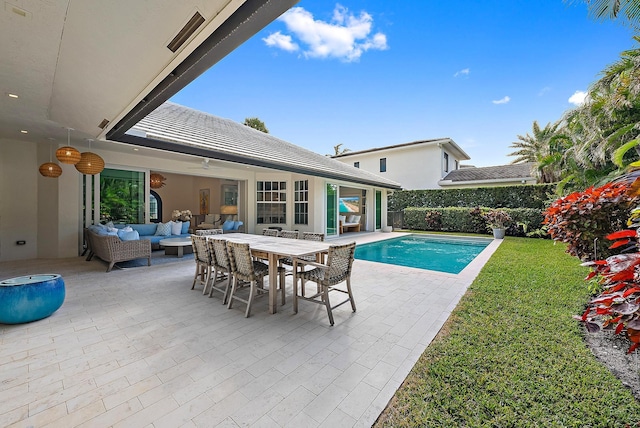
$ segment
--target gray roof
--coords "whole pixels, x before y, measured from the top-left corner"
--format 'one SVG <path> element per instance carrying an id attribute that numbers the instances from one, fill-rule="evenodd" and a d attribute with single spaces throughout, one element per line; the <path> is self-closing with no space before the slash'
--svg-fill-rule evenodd
<path id="1" fill-rule="evenodd" d="M 462 182 L 473 181 L 498 180 L 506 180 L 510 179 L 517 180 L 533 178 L 532 173 L 532 163 L 517 164 L 486 167 L 475 167 L 463 168 L 452 171 L 445 176 L 442 181 Z"/>
<path id="2" fill-rule="evenodd" d="M 129 132 L 122 137 L 121 141 L 133 144 L 228 161 L 237 163 L 346 181 L 391 189 L 401 189 L 401 184 L 308 150 L 231 120 L 222 118 L 173 103 L 167 101 L 143 119 Z"/>
<path id="3" fill-rule="evenodd" d="M 470 156 L 449 137 L 444 137 L 442 138 L 422 140 L 398 144 L 355 151 L 348 151 L 339 155 L 331 156 L 334 158 L 348 157 L 353 155 L 357 155 L 374 152 L 420 145 L 429 145 L 440 144 L 448 146 L 451 150 L 456 151 L 461 159 L 469 160 Z"/>

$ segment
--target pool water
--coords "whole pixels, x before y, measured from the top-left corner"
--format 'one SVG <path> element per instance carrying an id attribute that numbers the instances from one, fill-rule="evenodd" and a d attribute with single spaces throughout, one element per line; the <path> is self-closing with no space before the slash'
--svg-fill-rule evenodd
<path id="1" fill-rule="evenodd" d="M 403 237 L 394 238 L 377 242 L 358 245 L 355 252 L 355 258 L 370 261 L 457 274 L 463 270 L 491 241 L 490 239 L 427 236 L 421 235 L 408 235 Z"/>

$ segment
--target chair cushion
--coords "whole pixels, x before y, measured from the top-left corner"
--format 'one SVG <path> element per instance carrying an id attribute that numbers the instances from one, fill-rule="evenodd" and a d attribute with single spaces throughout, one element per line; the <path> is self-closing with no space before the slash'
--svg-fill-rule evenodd
<path id="1" fill-rule="evenodd" d="M 168 223 L 159 223 L 157 224 L 157 228 L 155 234 L 157 236 L 167 236 L 171 235 L 171 222 L 166 222 Z"/>

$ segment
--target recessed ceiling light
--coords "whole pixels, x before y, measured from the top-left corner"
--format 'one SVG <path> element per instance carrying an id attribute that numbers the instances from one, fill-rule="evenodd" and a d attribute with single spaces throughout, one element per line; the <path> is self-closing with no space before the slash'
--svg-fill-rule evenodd
<path id="1" fill-rule="evenodd" d="M 139 151 L 139 149 L 137 148 L 133 148 L 134 151 Z"/>
<path id="2" fill-rule="evenodd" d="M 21 130 L 20 132 L 24 134 L 27 134 L 29 132 L 26 130 Z"/>
<path id="3" fill-rule="evenodd" d="M 10 93 L 6 94 L 11 98 L 16 98 L 16 99 L 20 97 L 16 94 Z"/>

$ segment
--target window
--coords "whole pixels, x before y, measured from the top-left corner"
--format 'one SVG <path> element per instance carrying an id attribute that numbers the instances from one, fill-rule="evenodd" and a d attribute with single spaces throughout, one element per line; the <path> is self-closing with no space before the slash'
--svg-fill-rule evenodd
<path id="1" fill-rule="evenodd" d="M 100 174 L 100 221 L 112 221 L 115 223 L 145 223 L 145 172 L 111 169 L 105 168 Z"/>
<path id="2" fill-rule="evenodd" d="M 286 224 L 286 182 L 270 181 L 257 181 L 257 224 Z"/>
<path id="3" fill-rule="evenodd" d="M 386 172 L 386 158 L 381 158 L 380 161 L 380 172 Z"/>
<path id="4" fill-rule="evenodd" d="M 448 153 L 445 152 L 444 155 L 444 172 L 449 172 L 449 157 Z"/>
<path id="5" fill-rule="evenodd" d="M 354 165 L 352 165 L 356 168 L 360 168 L 360 163 L 358 162 L 354 162 Z"/>
<path id="6" fill-rule="evenodd" d="M 149 200 L 150 206 L 150 221 L 153 223 L 157 223 L 162 221 L 162 200 L 158 193 L 153 190 L 150 190 Z"/>
<path id="7" fill-rule="evenodd" d="M 294 224 L 303 225 L 307 225 L 308 223 L 309 204 L 308 199 L 309 189 L 308 184 L 308 180 L 302 180 L 298 181 L 295 181 L 294 196 Z"/>

